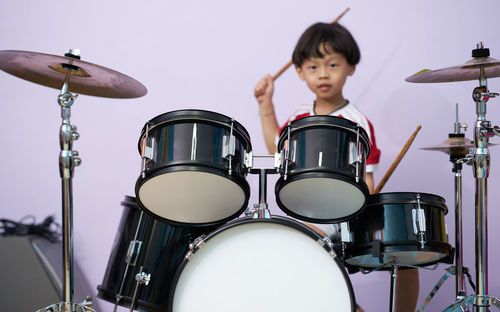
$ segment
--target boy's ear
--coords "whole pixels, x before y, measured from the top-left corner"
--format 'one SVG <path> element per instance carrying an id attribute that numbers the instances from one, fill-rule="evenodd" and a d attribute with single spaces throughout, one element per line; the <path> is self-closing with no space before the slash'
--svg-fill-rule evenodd
<path id="1" fill-rule="evenodd" d="M 301 67 L 300 67 L 296 65 L 294 65 L 295 67 L 295 69 L 298 75 L 301 80 L 305 80 L 305 78 L 302 70 Z"/>
<path id="2" fill-rule="evenodd" d="M 351 76 L 355 73 L 356 65 L 350 65 L 351 69 L 349 71 L 348 75 Z"/>

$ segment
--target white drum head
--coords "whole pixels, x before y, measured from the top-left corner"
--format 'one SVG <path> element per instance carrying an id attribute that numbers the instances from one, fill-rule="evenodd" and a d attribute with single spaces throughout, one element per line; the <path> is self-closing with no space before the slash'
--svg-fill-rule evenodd
<path id="1" fill-rule="evenodd" d="M 236 183 L 229 179 L 219 175 L 205 172 L 193 171 L 177 171 L 162 174 L 151 178 L 141 185 L 138 192 L 138 197 L 144 207 L 152 213 L 165 219 L 183 223 L 207 223 L 214 222 L 225 219 L 238 212 L 243 206 L 246 199 L 243 189 Z"/>
<path id="2" fill-rule="evenodd" d="M 281 202 L 288 210 L 298 215 L 314 219 L 338 219 L 347 217 L 356 213 L 364 207 L 366 200 L 365 194 L 358 188 L 352 184 L 341 180 L 328 178 L 308 178 L 306 179 L 299 179 L 286 184 L 281 189 L 278 195 Z"/>
<path id="3" fill-rule="evenodd" d="M 304 231 L 284 224 L 254 220 L 249 222 L 227 226 L 208 239 L 183 267 L 176 284 L 172 307 L 172 312 L 189 312 L 193 311 L 214 312 L 271 312 L 284 311 L 288 312 L 321 311 L 353 311 L 354 301 L 351 284 L 341 265 L 331 257 L 329 253 L 305 232 L 310 230 L 302 226 Z"/>

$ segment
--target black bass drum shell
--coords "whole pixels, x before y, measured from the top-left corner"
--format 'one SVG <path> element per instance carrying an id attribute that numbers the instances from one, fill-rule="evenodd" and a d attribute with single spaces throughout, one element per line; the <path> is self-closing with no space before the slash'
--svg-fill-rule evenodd
<path id="1" fill-rule="evenodd" d="M 123 210 L 119 226 L 117 231 L 103 279 L 102 284 L 98 286 L 98 297 L 114 304 L 129 308 L 133 300 L 136 284 L 135 275 L 142 272 L 152 275 L 149 285 L 140 285 L 138 291 L 134 309 L 146 312 L 169 312 L 168 302 L 172 280 L 188 249 L 188 245 L 197 237 L 215 230 L 216 226 L 206 227 L 185 227 L 173 226 L 156 220 L 141 211 L 137 205 L 134 197 L 126 196 L 122 204 Z M 127 265 L 126 260 L 130 243 L 135 238 L 142 243 L 134 265 Z"/>

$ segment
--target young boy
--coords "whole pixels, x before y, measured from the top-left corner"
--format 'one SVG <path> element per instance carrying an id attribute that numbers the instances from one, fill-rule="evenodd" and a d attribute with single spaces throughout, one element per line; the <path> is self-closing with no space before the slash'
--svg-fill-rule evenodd
<path id="1" fill-rule="evenodd" d="M 379 161 L 380 151 L 376 145 L 374 130 L 370 122 L 356 107 L 343 97 L 342 91 L 347 78 L 353 75 L 360 58 L 359 47 L 349 31 L 338 23 L 330 24 L 318 23 L 311 26 L 302 34 L 293 52 L 292 61 L 301 80 L 305 81 L 309 89 L 315 94 L 316 98 L 314 102 L 299 107 L 291 116 L 284 126 L 290 121 L 309 116 L 318 115 L 329 115 L 346 118 L 361 125 L 368 134 L 370 141 L 370 153 L 366 163 L 366 176 L 365 181 L 371 193 L 374 189 L 373 173 Z M 270 153 L 276 152 L 279 135 L 281 129 L 277 121 L 272 100 L 274 89 L 273 81 L 270 75 L 267 75 L 259 81 L 254 90 L 254 94 L 259 104 L 259 111 L 266 145 Z M 401 270 L 399 284 L 406 286 L 399 289 L 398 294 L 398 311 L 415 311 L 418 297 L 418 270 Z"/>

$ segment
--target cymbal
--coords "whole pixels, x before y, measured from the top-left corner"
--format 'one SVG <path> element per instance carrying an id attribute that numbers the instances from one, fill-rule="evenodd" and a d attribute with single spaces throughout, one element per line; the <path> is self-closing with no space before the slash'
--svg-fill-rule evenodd
<path id="1" fill-rule="evenodd" d="M 108 68 L 76 59 L 64 56 L 60 56 L 28 51 L 8 50 L 0 50 L 0 69 L 19 78 L 52 88 L 61 89 L 66 77 L 68 68 L 63 65 L 69 64 L 69 60 L 73 60 L 72 65 L 77 67 L 77 70 L 72 72 L 69 81 L 69 91 L 76 93 L 102 97 L 115 98 L 134 98 L 143 96 L 147 93 L 147 89 L 138 81 L 128 76 Z"/>
<path id="2" fill-rule="evenodd" d="M 450 156 L 463 157 L 468 154 L 470 149 L 475 147 L 474 142 L 464 137 L 453 137 L 444 141 L 443 143 L 435 145 L 424 147 L 419 148 L 423 150 L 435 151 L 439 151 L 444 152 Z M 494 145 L 499 145 L 496 143 L 488 143 L 489 146 Z"/>
<path id="3" fill-rule="evenodd" d="M 480 79 L 480 67 L 484 66 L 486 78 L 500 77 L 500 60 L 489 57 L 475 57 L 464 64 L 435 70 L 425 69 L 405 79 L 405 81 L 417 83 L 426 83 L 449 82 L 476 80 Z"/>

